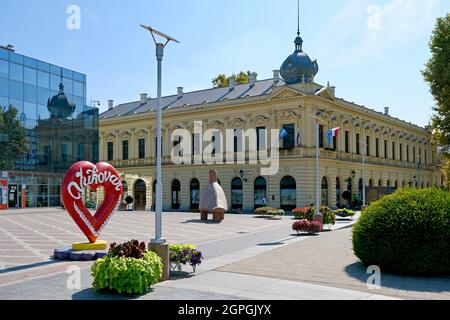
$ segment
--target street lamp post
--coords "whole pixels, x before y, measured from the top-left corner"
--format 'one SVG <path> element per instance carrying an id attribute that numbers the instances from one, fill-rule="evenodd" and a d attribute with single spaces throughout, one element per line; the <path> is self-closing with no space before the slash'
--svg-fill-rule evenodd
<path id="1" fill-rule="evenodd" d="M 169 249 L 165 239 L 162 236 L 162 184 L 161 171 L 162 157 L 161 153 L 162 141 L 161 137 L 162 125 L 162 92 L 161 88 L 162 86 L 161 82 L 162 78 L 162 63 L 165 46 L 171 41 L 179 43 L 177 40 L 158 31 L 151 27 L 141 24 L 140 26 L 150 32 L 156 46 L 157 70 L 157 156 L 156 179 L 155 213 L 155 238 L 151 240 L 150 247 L 153 250 L 162 258 L 164 267 L 162 280 L 168 280 L 169 276 Z M 165 39 L 165 43 L 158 42 L 155 38 L 155 35 Z"/>
<path id="2" fill-rule="evenodd" d="M 155 238 L 151 240 L 152 243 L 161 244 L 167 242 L 162 237 L 162 189 L 161 168 L 162 158 L 161 151 L 162 141 L 161 137 L 162 125 L 162 73 L 162 63 L 165 46 L 171 41 L 179 43 L 177 40 L 158 31 L 151 27 L 141 24 L 140 26 L 150 32 L 156 46 L 157 70 L 157 156 L 156 179 L 155 213 Z M 165 39 L 165 43 L 158 42 L 155 38 L 156 35 Z"/>
<path id="3" fill-rule="evenodd" d="M 365 148 L 366 148 L 364 143 L 360 140 L 361 144 L 362 154 L 362 204 L 363 202 L 361 210 L 364 206 L 365 208 L 366 202 L 365 183 Z"/>

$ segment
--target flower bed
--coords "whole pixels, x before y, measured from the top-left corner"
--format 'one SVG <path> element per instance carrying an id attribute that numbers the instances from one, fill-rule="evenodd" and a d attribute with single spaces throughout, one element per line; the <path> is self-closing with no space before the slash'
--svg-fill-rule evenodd
<path id="1" fill-rule="evenodd" d="M 339 209 L 335 211 L 335 214 L 338 216 L 343 218 L 348 217 L 352 217 L 356 214 L 355 211 L 344 208 L 345 209 Z"/>
<path id="2" fill-rule="evenodd" d="M 272 218 L 278 218 L 278 219 L 282 217 L 280 216 L 284 216 L 285 212 L 284 210 L 280 209 L 273 209 L 275 210 L 271 210 L 267 211 L 267 215 Z"/>
<path id="3" fill-rule="evenodd" d="M 170 267 L 172 271 L 182 271 L 182 266 L 189 264 L 193 269 L 195 273 L 197 265 L 201 264 L 202 260 L 203 260 L 203 256 L 201 252 L 197 250 L 195 246 L 190 244 L 169 244 L 170 255 L 169 260 L 170 258 Z"/>
<path id="4" fill-rule="evenodd" d="M 273 211 L 278 209 L 271 207 L 261 207 L 256 209 L 255 209 L 254 213 L 255 215 L 266 216 L 268 215 L 268 211 Z"/>
<path id="5" fill-rule="evenodd" d="M 94 279 L 93 286 L 96 290 L 105 289 L 117 292 L 121 294 L 143 294 L 147 293 L 151 285 L 157 283 L 161 279 L 163 266 L 160 258 L 156 253 L 146 250 L 145 243 L 133 240 L 119 245 L 112 243 L 109 250 L 108 255 L 94 262 L 91 268 L 91 273 Z"/>
<path id="6" fill-rule="evenodd" d="M 302 219 L 304 220 L 297 221 L 293 223 L 292 229 L 298 233 L 302 232 L 306 232 L 309 234 L 316 234 L 323 231 L 323 224 L 317 221 L 310 221 L 306 219 Z"/>
<path id="7" fill-rule="evenodd" d="M 292 211 L 294 215 L 294 218 L 297 219 L 301 220 L 306 219 L 312 221 L 315 213 L 315 207 L 311 206 L 306 206 L 308 207 L 301 208 L 297 208 Z"/>

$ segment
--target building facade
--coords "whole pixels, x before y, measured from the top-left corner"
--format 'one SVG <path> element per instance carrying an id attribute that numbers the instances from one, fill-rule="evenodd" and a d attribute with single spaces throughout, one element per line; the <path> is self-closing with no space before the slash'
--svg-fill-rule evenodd
<path id="1" fill-rule="evenodd" d="M 302 49 L 303 41 L 299 34 L 295 40 L 295 50 L 274 74 L 273 78 L 259 81 L 251 77 L 248 84 L 236 84 L 231 80 L 228 87 L 185 93 L 179 87 L 177 94 L 163 98 L 163 162 L 162 177 L 164 210 L 193 210 L 198 208 L 200 190 L 208 184 L 208 170 L 218 169 L 220 182 L 227 196 L 229 208 L 248 211 L 263 205 L 283 208 L 287 210 L 315 203 L 316 193 L 316 140 L 320 145 L 319 164 L 322 203 L 335 208 L 348 205 L 352 199 L 344 199 L 344 193 L 361 198 L 363 184 L 367 189 L 378 187 L 392 190 L 407 185 L 422 187 L 442 185 L 437 149 L 431 145 L 431 135 L 428 130 L 390 116 L 388 109 L 381 113 L 337 97 L 335 86 L 315 84 L 314 77 L 320 68 Z M 156 100 L 142 94 L 138 101 L 115 106 L 109 100 L 109 110 L 100 115 L 100 159 L 109 162 L 117 168 L 126 182 L 126 193 L 134 198 L 134 209 L 153 209 L 156 169 Z M 206 164 L 193 146 L 191 163 L 175 164 L 171 155 L 181 140 L 173 134 L 179 129 L 188 129 L 192 134 L 192 146 L 200 145 L 200 153 L 208 143 L 221 152 L 222 158 L 243 156 L 244 162 Z M 255 160 L 254 143 L 257 151 L 268 148 L 270 154 L 279 148 L 279 168 L 274 174 L 262 175 L 261 168 L 267 166 Z M 249 129 L 256 130 L 256 140 L 249 143 L 240 134 Z M 227 129 L 232 129 L 235 134 L 229 138 L 233 140 L 231 149 L 225 149 Z M 272 129 L 284 129 L 279 144 L 274 144 L 280 137 L 273 137 Z M 330 128 L 341 128 L 337 136 L 328 138 Z M 201 129 L 205 133 L 209 128 L 212 134 L 196 136 Z M 366 163 L 362 166 L 363 152 Z"/>
<path id="2" fill-rule="evenodd" d="M 7 196 L 8 207 L 36 207 L 61 206 L 60 187 L 63 174 L 74 162 L 81 160 L 98 161 L 98 109 L 86 106 L 86 75 L 42 61 L 16 53 L 11 46 L 7 47 L 0 46 L 0 107 L 5 108 L 14 107 L 18 110 L 19 118 L 25 130 L 27 146 L 28 150 L 16 164 L 14 169 L 7 171 L 2 167 L 2 177 L 8 181 Z"/>

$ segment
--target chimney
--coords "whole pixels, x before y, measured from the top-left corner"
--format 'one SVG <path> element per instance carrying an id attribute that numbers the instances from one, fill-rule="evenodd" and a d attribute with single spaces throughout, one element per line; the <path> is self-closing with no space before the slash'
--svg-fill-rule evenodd
<path id="1" fill-rule="evenodd" d="M 385 114 L 387 116 L 389 116 L 389 107 L 385 107 L 384 115 Z"/>
<path id="2" fill-rule="evenodd" d="M 141 93 L 140 96 L 140 100 L 142 104 L 143 104 L 147 103 L 148 99 L 146 98 L 148 97 L 147 93 Z"/>
<path id="3" fill-rule="evenodd" d="M 280 71 L 278 70 L 273 70 L 273 80 L 274 84 L 278 83 L 280 79 Z"/>
<path id="4" fill-rule="evenodd" d="M 235 83 L 235 79 L 231 78 L 229 80 L 229 89 L 230 91 L 234 89 L 236 84 Z"/>
<path id="5" fill-rule="evenodd" d="M 113 105 L 113 100 L 108 100 L 108 110 L 112 110 L 114 106 Z"/>
<path id="6" fill-rule="evenodd" d="M 183 87 L 177 87 L 177 97 L 178 99 L 182 98 L 184 93 L 183 91 Z"/>
<path id="7" fill-rule="evenodd" d="M 254 87 L 256 82 L 256 78 L 254 74 L 252 74 L 254 73 L 250 74 L 249 79 L 249 87 Z"/>

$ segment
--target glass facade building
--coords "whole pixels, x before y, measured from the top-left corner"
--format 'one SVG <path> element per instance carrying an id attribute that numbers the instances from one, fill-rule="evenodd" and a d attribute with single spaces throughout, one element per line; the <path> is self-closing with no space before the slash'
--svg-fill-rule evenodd
<path id="1" fill-rule="evenodd" d="M 86 75 L 42 61 L 25 56 L 0 46 L 0 107 L 7 108 L 12 106 L 18 109 L 18 117 L 25 130 L 27 146 L 27 151 L 17 163 L 14 169 L 8 172 L 8 207 L 36 207 L 57 206 L 61 205 L 60 196 L 60 187 L 63 174 L 73 163 L 82 160 L 98 163 L 98 109 L 86 105 Z"/>

